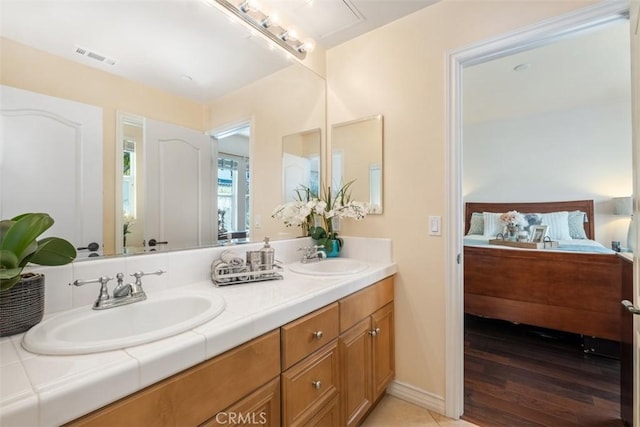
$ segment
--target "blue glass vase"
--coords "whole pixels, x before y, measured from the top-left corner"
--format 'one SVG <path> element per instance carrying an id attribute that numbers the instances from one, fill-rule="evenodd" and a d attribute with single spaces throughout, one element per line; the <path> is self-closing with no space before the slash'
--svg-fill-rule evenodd
<path id="1" fill-rule="evenodd" d="M 328 257 L 339 257 L 340 253 L 340 245 L 339 240 L 335 239 L 330 241 L 331 247 L 332 248 L 326 248 L 326 247 L 323 249 L 327 256 Z"/>

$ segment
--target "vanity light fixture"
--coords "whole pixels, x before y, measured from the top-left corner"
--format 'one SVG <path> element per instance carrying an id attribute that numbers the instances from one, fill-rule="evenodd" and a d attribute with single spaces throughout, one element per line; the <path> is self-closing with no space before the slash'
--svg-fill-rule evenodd
<path id="1" fill-rule="evenodd" d="M 212 0 L 243 21 L 294 56 L 299 59 L 304 59 L 307 53 L 314 49 L 314 44 L 312 41 L 304 42 L 298 39 L 294 30 L 283 28 L 282 26 L 274 13 L 268 14 L 260 10 L 254 0 L 242 0 L 237 6 L 232 2 L 225 0 Z"/>

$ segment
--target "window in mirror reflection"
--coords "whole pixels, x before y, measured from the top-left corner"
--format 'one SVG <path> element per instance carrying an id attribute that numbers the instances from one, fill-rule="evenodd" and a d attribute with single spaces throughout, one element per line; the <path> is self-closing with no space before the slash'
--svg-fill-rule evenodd
<path id="1" fill-rule="evenodd" d="M 125 217 L 130 217 L 135 218 L 136 214 L 136 164 L 135 141 L 129 140 L 124 140 L 123 163 L 123 209 Z"/>
<path id="2" fill-rule="evenodd" d="M 123 203 L 123 247 L 127 247 L 127 238 L 135 221 L 136 215 L 136 165 L 136 154 L 135 149 L 136 145 L 135 141 L 126 138 L 123 143 L 123 187 L 122 191 Z"/>
<path id="3" fill-rule="evenodd" d="M 248 237 L 250 226 L 249 210 L 250 198 L 249 184 L 250 176 L 249 164 L 250 126 L 244 126 L 217 136 L 217 194 L 218 216 L 217 222 L 218 239 L 223 241 L 228 238 L 243 239 Z"/>
<path id="4" fill-rule="evenodd" d="M 143 126 L 141 122 L 130 118 L 124 121 L 122 128 L 122 191 L 122 240 L 123 248 L 130 247 L 142 247 L 144 238 L 143 204 L 143 157 Z"/>

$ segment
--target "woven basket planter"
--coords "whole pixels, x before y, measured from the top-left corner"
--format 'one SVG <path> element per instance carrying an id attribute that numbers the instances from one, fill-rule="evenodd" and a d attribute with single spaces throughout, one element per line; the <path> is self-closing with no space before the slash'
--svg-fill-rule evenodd
<path id="1" fill-rule="evenodd" d="M 18 334 L 26 331 L 41 321 L 44 313 L 44 274 L 26 273 L 22 275 L 22 280 L 10 289 L 4 291 L 0 291 L 0 337 Z"/>

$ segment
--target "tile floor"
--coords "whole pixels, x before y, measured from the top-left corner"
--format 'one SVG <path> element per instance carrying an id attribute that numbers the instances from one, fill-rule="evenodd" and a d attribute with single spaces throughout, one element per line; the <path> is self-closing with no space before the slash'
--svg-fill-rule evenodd
<path id="1" fill-rule="evenodd" d="M 376 407 L 367 418 L 361 427 L 410 427 L 415 426 L 438 427 L 475 427 L 475 425 L 462 420 L 455 421 L 421 407 L 389 395 L 385 395 Z"/>

